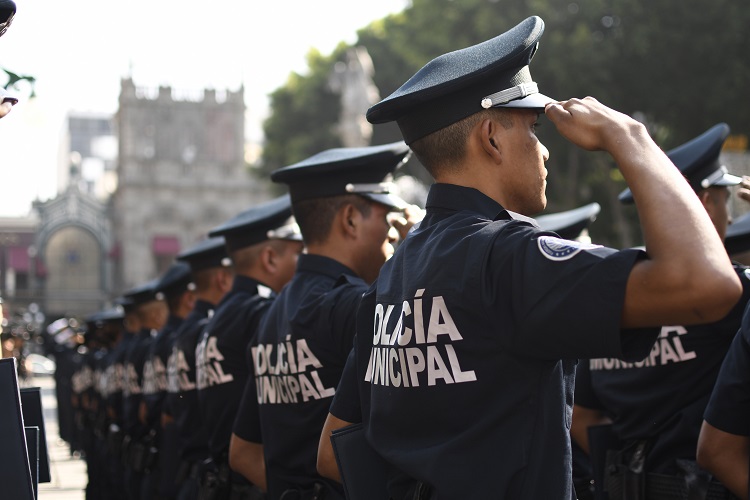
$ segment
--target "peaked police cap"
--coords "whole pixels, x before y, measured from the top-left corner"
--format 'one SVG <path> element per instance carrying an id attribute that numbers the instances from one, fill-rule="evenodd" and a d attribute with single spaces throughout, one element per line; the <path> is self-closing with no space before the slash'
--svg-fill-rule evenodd
<path id="1" fill-rule="evenodd" d="M 223 237 L 212 237 L 204 240 L 191 247 L 177 255 L 176 259 L 185 262 L 189 265 L 192 272 L 196 272 L 206 269 L 222 267 L 229 267 L 231 262 L 226 249 L 225 241 Z"/>
<path id="2" fill-rule="evenodd" d="M 746 213 L 732 222 L 727 228 L 724 243 L 729 255 L 750 251 L 750 213 Z"/>
<path id="3" fill-rule="evenodd" d="M 302 241 L 300 232 L 292 216 L 290 195 L 284 195 L 273 200 L 247 209 L 221 225 L 209 231 L 209 237 L 224 236 L 227 251 L 231 252 L 272 239 Z"/>
<path id="4" fill-rule="evenodd" d="M 157 293 L 156 288 L 160 278 L 156 278 L 145 283 L 134 287 L 125 292 L 123 295 L 124 300 L 123 305 L 128 304 L 131 306 L 137 306 L 157 299 L 156 295 Z"/>
<path id="5" fill-rule="evenodd" d="M 719 160 L 720 153 L 724 143 L 730 132 L 729 126 L 724 123 L 719 123 L 697 137 L 667 152 L 667 156 L 682 173 L 688 181 L 691 187 L 697 192 L 712 186 L 731 186 L 739 184 L 742 178 L 728 173 L 727 169 Z M 631 190 L 625 189 L 619 196 L 619 200 L 623 203 L 630 203 L 634 202 Z"/>
<path id="6" fill-rule="evenodd" d="M 113 307 L 113 308 L 93 313 L 85 319 L 86 323 L 94 324 L 101 323 L 114 323 L 122 321 L 124 317 L 123 307 Z"/>
<path id="7" fill-rule="evenodd" d="M 510 30 L 494 38 L 476 45 L 439 56 L 428 63 L 391 95 L 367 110 L 367 120 L 374 124 L 396 121 L 407 144 L 448 126 L 485 109 L 493 107 L 527 108 L 543 110 L 546 104 L 555 101 L 540 93 L 530 74 L 529 64 L 537 49 L 545 25 L 541 18 L 534 16 L 528 18 Z"/>
<path id="8" fill-rule="evenodd" d="M 310 199 L 351 194 L 356 194 L 396 209 L 406 208 L 406 202 L 392 192 L 394 186 L 390 181 L 395 170 L 408 160 L 410 149 L 402 140 L 394 143 L 384 145 L 354 148 L 338 148 L 326 150 L 297 163 L 272 172 L 271 177 L 274 182 L 288 184 L 291 197 L 294 202 Z"/>
<path id="9" fill-rule="evenodd" d="M 162 276 L 156 286 L 156 290 L 157 294 L 162 294 L 166 296 L 177 295 L 187 290 L 191 287 L 192 280 L 191 267 L 185 262 L 177 261 L 172 263 L 166 272 Z"/>

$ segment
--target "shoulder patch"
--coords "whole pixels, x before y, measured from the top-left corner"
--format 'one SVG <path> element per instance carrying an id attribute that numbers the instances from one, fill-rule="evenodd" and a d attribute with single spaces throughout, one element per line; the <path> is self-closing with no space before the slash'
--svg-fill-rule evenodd
<path id="1" fill-rule="evenodd" d="M 587 249 L 599 248 L 601 245 L 596 245 L 567 240 L 551 236 L 539 236 L 537 240 L 538 247 L 541 253 L 547 258 L 554 261 L 564 261 L 572 258 L 582 250 Z"/>

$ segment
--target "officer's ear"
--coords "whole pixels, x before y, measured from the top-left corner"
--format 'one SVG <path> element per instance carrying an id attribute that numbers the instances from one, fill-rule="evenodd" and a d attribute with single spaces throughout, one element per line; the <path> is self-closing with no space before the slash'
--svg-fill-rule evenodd
<path id="1" fill-rule="evenodd" d="M 358 209 L 351 203 L 346 203 L 340 210 L 340 214 L 339 225 L 344 235 L 351 238 L 356 237 L 357 232 L 360 224 L 360 220 L 362 215 Z"/>
<path id="2" fill-rule="evenodd" d="M 233 272 L 229 269 L 220 269 L 218 273 L 216 273 L 216 279 L 218 282 L 218 286 L 220 290 L 226 292 L 230 290 L 232 286 L 234 277 Z"/>
<path id="3" fill-rule="evenodd" d="M 264 271 L 268 273 L 273 273 L 277 265 L 278 257 L 274 249 L 271 244 L 266 244 L 262 248 L 258 259 Z"/>
<path id="4" fill-rule="evenodd" d="M 497 164 L 502 163 L 502 154 L 500 138 L 500 131 L 501 127 L 498 122 L 490 118 L 485 118 L 480 123 L 478 128 L 479 142 L 488 159 Z"/>

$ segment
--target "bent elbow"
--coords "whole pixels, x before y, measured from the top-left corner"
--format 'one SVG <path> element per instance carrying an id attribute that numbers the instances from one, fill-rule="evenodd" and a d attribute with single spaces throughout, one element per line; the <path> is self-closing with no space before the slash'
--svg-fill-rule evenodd
<path id="1" fill-rule="evenodd" d="M 316 467 L 318 473 L 323 477 L 339 482 L 341 481 L 337 463 L 336 464 L 335 458 L 332 454 L 324 453 L 319 453 L 317 459 Z"/>
<path id="2" fill-rule="evenodd" d="M 721 320 L 735 307 L 742 296 L 743 289 L 738 276 L 733 272 L 731 276 L 717 277 L 711 285 L 707 286 L 704 284 L 702 292 L 702 299 L 697 301 L 696 308 L 696 312 L 703 322 L 713 322 Z"/>
<path id="3" fill-rule="evenodd" d="M 699 442 L 696 452 L 696 462 L 700 468 L 713 473 L 714 466 L 717 453 L 716 454 L 716 450 L 709 446 L 704 443 Z"/>
<path id="4" fill-rule="evenodd" d="M 228 458 L 229 467 L 235 472 L 239 472 L 240 464 L 238 454 L 235 449 L 231 448 L 229 453 Z"/>

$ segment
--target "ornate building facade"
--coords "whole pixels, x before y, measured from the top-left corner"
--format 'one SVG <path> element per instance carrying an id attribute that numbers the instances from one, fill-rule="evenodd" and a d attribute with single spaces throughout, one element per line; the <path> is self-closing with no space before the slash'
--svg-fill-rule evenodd
<path id="1" fill-rule="evenodd" d="M 244 90 L 220 92 L 208 89 L 200 93 L 184 94 L 166 86 L 155 89 L 137 88 L 131 79 L 123 79 L 115 128 L 118 139 L 117 188 L 111 200 L 115 259 L 114 289 L 119 292 L 153 278 L 165 270 L 179 251 L 206 237 L 208 230 L 232 217 L 241 211 L 268 198 L 268 181 L 251 178 L 244 160 L 244 127 L 245 119 Z"/>

